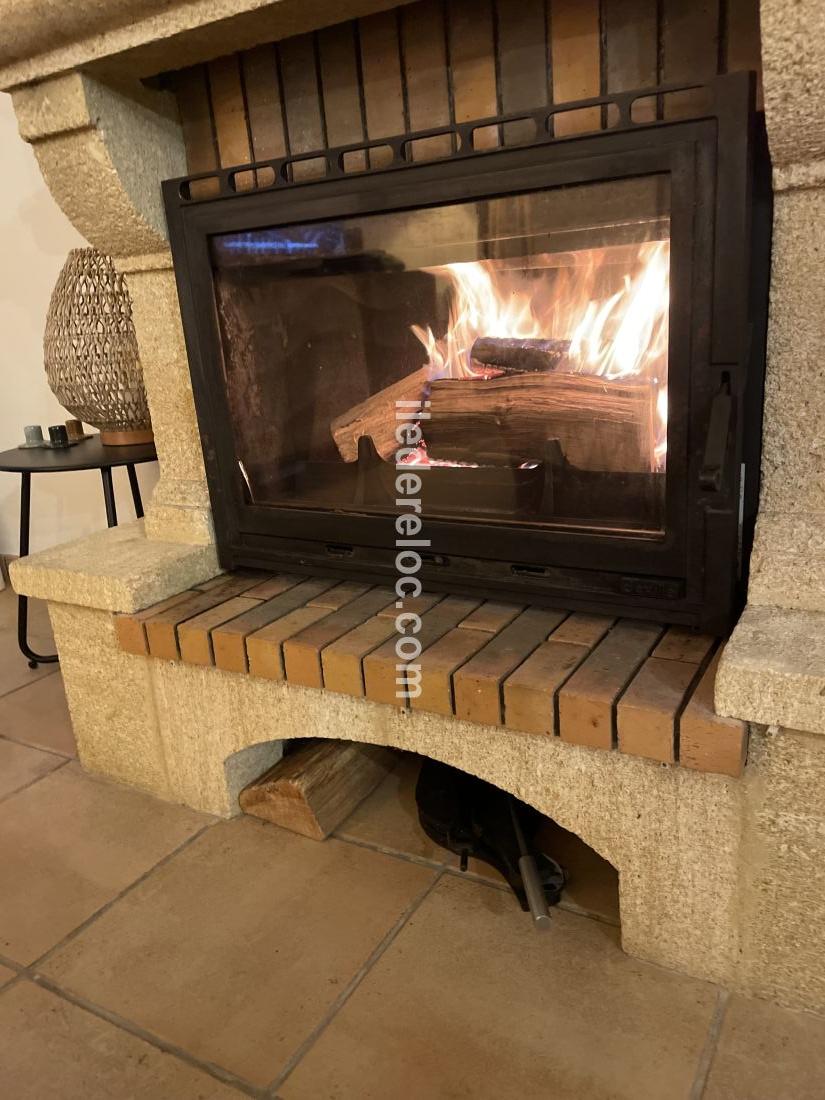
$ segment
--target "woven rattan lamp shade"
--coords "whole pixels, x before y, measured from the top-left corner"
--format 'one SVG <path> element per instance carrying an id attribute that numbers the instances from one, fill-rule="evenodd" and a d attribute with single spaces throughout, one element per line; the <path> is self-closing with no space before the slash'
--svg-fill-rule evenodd
<path id="1" fill-rule="evenodd" d="M 47 316 L 44 337 L 44 359 L 47 378 L 51 389 L 62 405 L 78 419 L 99 429 L 103 444 L 120 445 L 150 442 L 153 437 L 132 315 L 131 301 L 123 278 L 116 270 L 111 258 L 91 247 L 70 251 L 53 291 Z"/>

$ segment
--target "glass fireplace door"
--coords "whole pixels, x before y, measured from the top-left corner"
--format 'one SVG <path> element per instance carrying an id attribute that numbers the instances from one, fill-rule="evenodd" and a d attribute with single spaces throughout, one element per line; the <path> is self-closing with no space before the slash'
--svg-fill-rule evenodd
<path id="1" fill-rule="evenodd" d="M 423 511 L 432 518 L 626 534 L 648 539 L 664 539 L 668 429 L 668 329 L 670 273 L 670 177 L 665 173 L 374 214 L 214 235 L 209 239 L 214 289 L 239 491 L 249 505 L 382 515 L 394 512 L 397 466 L 420 472 Z"/>

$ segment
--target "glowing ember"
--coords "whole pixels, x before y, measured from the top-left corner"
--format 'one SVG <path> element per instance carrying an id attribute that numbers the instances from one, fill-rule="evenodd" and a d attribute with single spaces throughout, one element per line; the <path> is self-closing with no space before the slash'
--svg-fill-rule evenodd
<path id="1" fill-rule="evenodd" d="M 655 388 L 656 432 L 651 468 L 664 468 L 666 454 L 668 313 L 669 309 L 669 241 L 654 241 L 634 247 L 618 246 L 532 258 L 529 269 L 513 267 L 511 261 L 482 261 L 455 263 L 427 269 L 450 282 L 452 297 L 446 334 L 437 337 L 431 328 L 411 327 L 427 351 L 431 378 L 492 378 L 501 372 L 473 361 L 469 352 L 477 338 L 545 339 L 570 340 L 570 352 L 560 370 L 600 376 L 610 380 L 635 378 L 649 382 Z"/>

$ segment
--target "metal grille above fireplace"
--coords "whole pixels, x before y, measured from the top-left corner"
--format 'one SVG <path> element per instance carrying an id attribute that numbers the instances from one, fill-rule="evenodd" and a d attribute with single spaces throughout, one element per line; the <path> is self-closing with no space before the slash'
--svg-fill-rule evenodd
<path id="1" fill-rule="evenodd" d="M 736 73 L 690 91 L 707 106 L 693 119 L 634 122 L 637 102 L 664 104 L 684 87 L 624 93 L 169 181 L 164 189 L 196 401 L 223 564 L 279 565 L 380 579 L 393 574 L 398 469 L 420 480 L 422 519 L 430 545 L 422 578 L 429 587 L 504 592 L 535 602 L 628 613 L 722 630 L 736 609 L 756 492 L 767 250 L 760 189 L 751 75 Z M 554 138 L 554 116 L 598 106 L 610 129 L 574 138 Z M 476 136 L 492 127 L 511 134 L 517 125 L 525 143 L 489 152 L 476 149 Z M 414 163 L 416 143 L 438 141 L 447 155 L 433 162 Z M 306 179 L 307 161 L 325 174 Z"/>

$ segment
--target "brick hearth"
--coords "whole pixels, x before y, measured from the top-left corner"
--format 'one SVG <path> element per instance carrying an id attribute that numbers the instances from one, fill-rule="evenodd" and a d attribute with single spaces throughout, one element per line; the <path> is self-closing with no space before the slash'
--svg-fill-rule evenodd
<path id="1" fill-rule="evenodd" d="M 715 715 L 712 698 L 721 640 L 675 627 L 461 597 L 427 594 L 405 603 L 403 610 L 421 615 L 421 693 L 408 704 L 414 709 L 537 735 L 556 736 L 566 742 L 734 776 L 741 774 L 748 744 L 745 723 Z M 395 706 L 408 705 L 396 696 L 396 606 L 393 590 L 354 582 L 280 574 L 238 573 L 191 588 L 139 612 L 115 617 L 117 636 L 124 652 L 324 689 Z"/>

